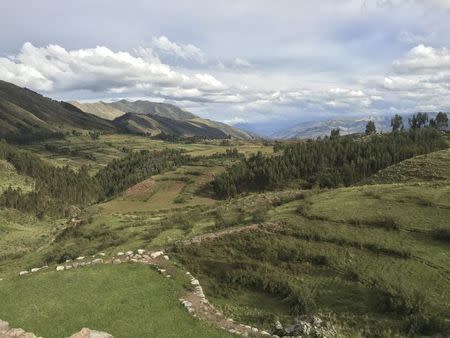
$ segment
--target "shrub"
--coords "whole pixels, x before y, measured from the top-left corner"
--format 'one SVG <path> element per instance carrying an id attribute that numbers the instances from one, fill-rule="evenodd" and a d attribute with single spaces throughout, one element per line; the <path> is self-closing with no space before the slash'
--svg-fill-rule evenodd
<path id="1" fill-rule="evenodd" d="M 437 240 L 448 243 L 450 244 L 450 229 L 446 228 L 437 228 L 432 231 L 432 237 L 436 240 Z"/>

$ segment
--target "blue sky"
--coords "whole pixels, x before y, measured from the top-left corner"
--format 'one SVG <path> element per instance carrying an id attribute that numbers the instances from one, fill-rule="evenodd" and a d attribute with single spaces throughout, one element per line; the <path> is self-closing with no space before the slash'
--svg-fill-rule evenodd
<path id="1" fill-rule="evenodd" d="M 46 0 L 36 1 L 16 0 L 1 3 L 0 16 L 0 78 L 38 91 L 53 98 L 68 100 L 112 100 L 124 98 L 140 98 L 174 103 L 205 117 L 228 122 L 266 122 L 284 120 L 309 120 L 337 115 L 360 115 L 420 111 L 450 110 L 450 0 L 339 0 L 303 1 L 299 0 L 197 1 L 88 0 L 68 1 Z"/>

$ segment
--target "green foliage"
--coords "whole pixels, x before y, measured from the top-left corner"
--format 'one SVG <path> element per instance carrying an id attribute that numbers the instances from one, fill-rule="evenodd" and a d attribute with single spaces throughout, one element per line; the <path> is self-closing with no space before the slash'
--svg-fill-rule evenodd
<path id="1" fill-rule="evenodd" d="M 70 204 L 85 205 L 97 200 L 98 194 L 97 186 L 94 180 L 89 176 L 87 168 L 83 166 L 77 173 L 68 167 L 54 167 L 46 162 L 42 161 L 39 157 L 29 152 L 20 150 L 3 142 L 0 142 L 0 158 L 5 159 L 15 167 L 18 173 L 33 177 L 36 183 L 34 191 L 25 193 L 18 189 L 9 188 L 0 195 L 0 205 L 29 212 L 42 213 L 62 214 Z"/>
<path id="2" fill-rule="evenodd" d="M 409 124 L 411 129 L 419 129 L 424 127 L 427 126 L 427 125 L 429 118 L 427 113 L 421 113 L 419 112 L 411 117 L 410 119 L 409 117 Z"/>
<path id="3" fill-rule="evenodd" d="M 298 143 L 286 146 L 282 155 L 269 157 L 259 153 L 234 165 L 226 172 L 215 179 L 212 184 L 216 195 L 220 198 L 228 198 L 245 191 L 260 191 L 272 189 L 282 186 L 292 179 L 304 179 L 312 185 L 317 185 L 321 187 L 337 187 L 343 185 L 347 186 L 357 182 L 364 178 L 369 176 L 386 167 L 417 155 L 446 148 L 446 143 L 439 132 L 428 128 L 423 130 L 413 130 L 409 132 L 380 135 L 366 139 L 355 139 L 347 137 L 333 138 Z"/>
<path id="4" fill-rule="evenodd" d="M 435 240 L 441 241 L 450 244 L 450 228 L 437 228 L 439 229 L 435 229 L 432 231 L 432 235 Z"/>
<path id="5" fill-rule="evenodd" d="M 394 132 L 398 132 L 403 130 L 404 128 L 402 116 L 401 116 L 397 114 L 391 119 L 391 123 L 392 131 Z"/>
<path id="6" fill-rule="evenodd" d="M 367 126 L 366 124 L 365 134 L 368 135 L 375 134 L 376 132 L 376 127 L 374 122 L 372 121 L 368 121 Z"/>
<path id="7" fill-rule="evenodd" d="M 98 182 L 103 196 L 110 197 L 149 177 L 160 173 L 164 171 L 173 169 L 182 164 L 187 162 L 190 157 L 177 150 L 166 149 L 161 151 L 148 151 L 144 150 L 130 153 L 124 158 L 114 160 L 96 174 L 96 178 Z"/>

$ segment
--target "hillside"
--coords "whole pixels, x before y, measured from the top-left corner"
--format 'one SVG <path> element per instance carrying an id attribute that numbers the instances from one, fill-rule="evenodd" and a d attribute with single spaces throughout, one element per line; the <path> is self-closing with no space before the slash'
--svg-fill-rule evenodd
<path id="1" fill-rule="evenodd" d="M 124 114 L 124 112 L 115 108 L 108 104 L 102 101 L 93 103 L 81 103 L 77 101 L 69 101 L 69 103 L 75 106 L 81 110 L 105 119 L 109 120 L 113 120 L 118 117 Z"/>
<path id="2" fill-rule="evenodd" d="M 83 164 L 91 166 L 99 182 L 115 190 L 105 199 L 85 206 L 77 215 L 81 223 L 72 224 L 69 217 L 21 211 L 8 206 L 0 208 L 0 276 L 0 292 L 7 307 L 0 309 L 0 318 L 17 327 L 48 337 L 62 337 L 85 326 L 103 330 L 122 337 L 130 333 L 140 337 L 151 331 L 156 336 L 227 336 L 227 332 L 214 329 L 223 327 L 242 330 L 251 326 L 279 336 L 296 336 L 287 332 L 296 319 L 322 321 L 323 327 L 343 337 L 377 336 L 381 337 L 448 334 L 450 259 L 448 252 L 448 221 L 450 209 L 448 172 L 450 153 L 445 149 L 407 159 L 378 172 L 391 171 L 416 178 L 392 183 L 391 174 L 382 176 L 373 184 L 321 189 L 300 189 L 301 182 L 269 191 L 270 186 L 223 200 L 212 195 L 211 182 L 235 164 L 259 152 L 275 157 L 272 147 L 257 141 L 247 142 L 232 139 L 227 145 L 219 141 L 196 143 L 171 143 L 137 135 L 105 134 L 94 140 L 86 135 L 75 135 L 49 143 L 28 145 L 30 165 L 43 156 L 42 173 L 54 172 L 51 166 L 65 164 L 76 170 Z M 14 161 L 4 162 L 3 171 L 14 186 L 30 190 L 66 173 L 70 183 L 70 198 L 88 178 L 80 174 L 72 178 L 67 170 L 31 179 L 14 155 Z M 193 300 L 180 304 L 194 289 L 186 276 L 197 277 L 208 300 L 215 310 Z M 153 252 L 163 249 L 170 259 L 161 258 L 151 270 L 139 263 L 145 256 L 135 254 L 138 248 Z M 109 305 L 112 299 L 121 301 L 120 313 L 111 314 Z M 105 260 L 103 265 L 80 268 L 80 264 L 99 259 Z M 180 326 L 168 325 L 162 318 L 176 318 Z M 424 162 L 428 162 L 424 175 L 414 174 Z M 30 303 L 36 304 L 39 315 L 25 307 Z M 157 311 L 160 316 L 151 321 L 144 319 Z M 46 266 L 50 268 L 31 273 L 31 268 Z M 133 323 L 132 327 L 126 327 L 119 320 Z M 93 154 L 93 159 L 81 157 L 86 153 Z M 57 266 L 65 268 L 62 272 L 55 272 Z M 238 145 L 240 154 L 231 150 Z M 24 276 L 18 276 L 20 271 L 28 271 Z M 45 206 L 53 202 L 47 198 Z"/>
<path id="3" fill-rule="evenodd" d="M 174 105 L 165 103 L 160 103 L 140 100 L 132 102 L 125 100 L 109 103 L 102 102 L 94 103 L 87 103 L 71 102 L 77 107 L 88 113 L 109 119 L 123 131 L 131 133 L 155 136 L 162 133 L 179 137 L 190 137 L 195 136 L 215 139 L 228 138 L 229 136 L 239 139 L 252 139 L 256 137 L 252 134 L 222 123 L 201 118 Z"/>
<path id="4" fill-rule="evenodd" d="M 109 132 L 113 132 L 117 130 L 111 122 L 84 112 L 69 103 L 54 101 L 28 89 L 19 87 L 10 83 L 4 81 L 0 81 L 0 120 L 2 128 L 0 130 L 0 137 L 10 141 L 21 142 L 36 139 L 43 139 L 54 136 L 59 133 L 76 129 L 99 130 Z"/>

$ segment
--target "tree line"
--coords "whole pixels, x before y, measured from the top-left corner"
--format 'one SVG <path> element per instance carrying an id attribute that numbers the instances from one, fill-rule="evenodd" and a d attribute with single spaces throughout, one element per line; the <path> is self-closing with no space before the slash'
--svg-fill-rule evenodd
<path id="1" fill-rule="evenodd" d="M 0 196 L 0 207 L 14 208 L 26 212 L 31 212 L 40 215 L 65 215 L 71 205 L 84 206 L 112 196 L 123 191 L 132 185 L 150 176 L 172 169 L 181 164 L 186 162 L 190 157 L 178 150 L 144 151 L 129 153 L 125 158 L 114 160 L 102 169 L 93 177 L 89 175 L 87 166 L 82 166 L 77 172 L 67 166 L 61 167 L 56 167 L 43 160 L 38 156 L 27 151 L 21 150 L 0 140 L 0 159 L 6 160 L 12 164 L 19 174 L 30 176 L 35 179 L 35 186 L 33 192 L 24 192 L 19 188 L 8 187 Z"/>
<path id="2" fill-rule="evenodd" d="M 440 132 L 432 128 L 420 128 L 388 134 L 374 135 L 369 137 L 339 136 L 338 132 L 333 132 L 331 136 L 323 139 L 304 141 L 277 147 L 282 153 L 277 156 L 266 156 L 261 153 L 254 155 L 235 164 L 224 173 L 215 178 L 212 184 L 215 194 L 220 198 L 228 198 L 247 191 L 258 191 L 274 189 L 283 186 L 290 181 L 299 179 L 304 187 L 334 187 L 351 185 L 375 173 L 379 170 L 414 156 L 446 148 L 446 143 Z"/>

